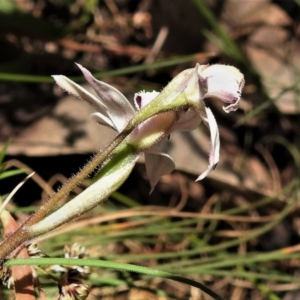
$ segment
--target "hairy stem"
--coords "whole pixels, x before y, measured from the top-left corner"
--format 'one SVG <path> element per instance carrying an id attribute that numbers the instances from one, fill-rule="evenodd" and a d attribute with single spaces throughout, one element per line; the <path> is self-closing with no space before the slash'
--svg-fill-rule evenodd
<path id="1" fill-rule="evenodd" d="M 20 246 L 25 242 L 35 237 L 35 236 L 25 229 L 40 221 L 41 220 L 50 213 L 51 209 L 62 199 L 68 195 L 74 188 L 86 178 L 100 165 L 109 158 L 114 150 L 126 137 L 130 133 L 134 127 L 132 126 L 130 122 L 124 131 L 117 136 L 104 150 L 100 152 L 88 163 L 73 177 L 69 181 L 64 184 L 60 190 L 42 204 L 40 208 L 34 213 L 14 232 L 3 240 L 0 245 L 0 261 L 3 261 L 9 254 Z"/>

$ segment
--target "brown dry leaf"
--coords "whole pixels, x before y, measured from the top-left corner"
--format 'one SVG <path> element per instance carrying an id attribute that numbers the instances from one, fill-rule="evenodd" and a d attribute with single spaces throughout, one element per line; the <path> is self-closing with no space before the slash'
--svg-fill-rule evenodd
<path id="1" fill-rule="evenodd" d="M 286 26 L 291 24 L 291 20 L 288 15 L 277 6 L 277 5 L 270 3 L 270 0 L 250 1 L 231 0 L 227 0 L 223 12 L 223 16 L 227 16 L 229 20 L 239 26 L 261 24 L 281 26 Z"/>

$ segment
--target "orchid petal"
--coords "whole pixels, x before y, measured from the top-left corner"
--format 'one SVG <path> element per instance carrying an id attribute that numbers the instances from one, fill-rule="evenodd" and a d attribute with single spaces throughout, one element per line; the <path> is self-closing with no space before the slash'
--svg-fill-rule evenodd
<path id="1" fill-rule="evenodd" d="M 175 169 L 175 165 L 172 158 L 168 155 L 164 153 L 145 153 L 145 163 L 147 175 L 150 183 L 151 188 L 150 193 L 152 193 L 161 176 L 169 174 Z"/>
<path id="2" fill-rule="evenodd" d="M 83 74 L 85 78 L 93 88 L 97 94 L 100 99 L 101 103 L 103 103 L 108 109 L 107 113 L 117 129 L 118 132 L 122 131 L 126 126 L 129 121 L 134 115 L 134 110 L 132 106 L 125 96 L 115 88 L 109 85 L 94 78 L 90 72 L 79 64 L 77 64 Z"/>
<path id="3" fill-rule="evenodd" d="M 219 160 L 220 146 L 219 133 L 217 124 L 214 116 L 210 108 L 206 107 L 205 106 L 205 110 L 207 118 L 203 118 L 203 119 L 208 126 L 210 131 L 210 136 L 211 142 L 209 156 L 209 163 L 208 167 L 196 180 L 196 181 L 200 181 L 201 180 L 207 176 L 209 172 L 215 168 Z"/>
<path id="4" fill-rule="evenodd" d="M 98 112 L 94 112 L 96 113 L 92 113 L 90 116 L 92 120 L 101 125 L 103 125 L 111 128 L 117 131 L 117 129 L 113 123 L 109 118 Z"/>
<path id="5" fill-rule="evenodd" d="M 236 111 L 239 107 L 240 98 L 238 98 L 235 103 L 233 103 L 227 106 L 224 106 L 222 107 L 225 112 L 228 113 L 232 111 Z"/>
<path id="6" fill-rule="evenodd" d="M 245 83 L 243 74 L 236 68 L 232 66 L 221 65 L 215 64 L 217 65 L 206 66 L 208 67 L 199 69 L 199 77 L 201 86 L 208 92 L 204 96 L 204 98 L 215 97 L 221 100 L 226 103 L 231 103 L 227 107 L 223 107 L 224 111 L 227 112 L 234 111 L 238 109 L 242 90 Z"/>
<path id="7" fill-rule="evenodd" d="M 76 83 L 68 78 L 62 75 L 52 75 L 52 76 L 58 85 L 63 89 L 69 93 L 87 102 L 99 112 L 104 115 L 107 115 L 106 110 L 107 112 L 107 107 L 102 103 L 100 102 L 98 98 Z"/>
<path id="8" fill-rule="evenodd" d="M 159 92 L 155 91 L 149 92 L 141 91 L 137 93 L 135 93 L 134 98 L 134 103 L 137 110 L 139 110 L 146 106 L 148 104 L 155 98 L 158 96 Z"/>
<path id="9" fill-rule="evenodd" d="M 202 120 L 200 116 L 193 110 L 189 109 L 188 111 L 181 114 L 178 121 L 176 122 L 174 128 L 173 126 L 173 131 L 177 131 L 175 130 L 182 131 L 190 131 L 195 129 L 198 127 Z"/>

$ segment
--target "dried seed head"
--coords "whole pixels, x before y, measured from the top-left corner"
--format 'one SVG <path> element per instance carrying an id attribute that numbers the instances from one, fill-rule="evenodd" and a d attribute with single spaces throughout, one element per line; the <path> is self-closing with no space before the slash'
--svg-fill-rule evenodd
<path id="1" fill-rule="evenodd" d="M 33 258 L 38 258 L 45 257 L 47 256 L 43 253 L 41 251 L 38 247 L 38 244 L 36 243 L 31 243 L 27 245 L 27 249 L 29 256 Z"/>
<path id="2" fill-rule="evenodd" d="M 86 299 L 89 293 L 89 286 L 82 283 L 82 280 L 81 275 L 78 271 L 73 269 L 74 270 L 69 270 L 61 275 L 61 276 L 58 283 L 59 287 L 59 293 L 58 300 L 82 300 Z"/>
<path id="3" fill-rule="evenodd" d="M 4 267 L 2 266 L 0 270 L 0 279 L 1 281 L 3 286 L 7 287 L 9 289 L 13 289 L 14 287 L 14 280 L 12 276 L 12 272 L 10 267 Z"/>

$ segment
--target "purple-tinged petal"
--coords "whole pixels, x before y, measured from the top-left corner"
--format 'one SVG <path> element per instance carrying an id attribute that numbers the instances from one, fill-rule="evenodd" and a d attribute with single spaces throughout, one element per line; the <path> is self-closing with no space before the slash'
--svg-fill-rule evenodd
<path id="1" fill-rule="evenodd" d="M 134 103 L 137 110 L 139 110 L 146 106 L 149 103 L 155 98 L 158 96 L 159 92 L 155 91 L 150 92 L 140 91 L 141 92 L 135 93 L 134 98 Z"/>
<path id="2" fill-rule="evenodd" d="M 52 75 L 52 76 L 58 85 L 67 92 L 87 102 L 99 112 L 105 115 L 106 115 L 107 108 L 104 104 L 100 102 L 98 98 L 68 78 L 62 75 Z"/>
<path id="3" fill-rule="evenodd" d="M 169 174 L 175 169 L 175 165 L 172 158 L 168 155 L 164 153 L 145 153 L 145 163 L 147 175 L 150 183 L 151 188 L 150 193 L 152 193 L 161 176 Z"/>
<path id="4" fill-rule="evenodd" d="M 210 132 L 210 136 L 211 142 L 209 156 L 209 163 L 208 168 L 195 180 L 197 181 L 201 180 L 207 176 L 209 172 L 215 168 L 219 160 L 220 144 L 218 127 L 214 116 L 210 108 L 206 107 L 205 106 L 206 118 L 203 118 L 204 122 L 208 125 Z"/>
<path id="5" fill-rule="evenodd" d="M 134 110 L 132 106 L 129 102 L 124 95 L 115 88 L 109 85 L 94 78 L 90 72 L 79 64 L 77 64 L 83 74 L 85 78 L 93 88 L 97 94 L 101 101 L 108 109 L 107 113 L 117 129 L 118 132 L 122 131 L 126 126 L 129 121 L 134 115 Z"/>
<path id="6" fill-rule="evenodd" d="M 186 112 L 179 112 L 179 118 L 176 122 L 172 130 L 173 131 L 177 131 L 175 130 L 182 131 L 190 131 L 195 129 L 198 127 L 202 120 L 200 116 L 193 110 L 190 109 Z"/>
<path id="7" fill-rule="evenodd" d="M 240 98 L 239 98 L 236 100 L 237 101 L 227 106 L 224 106 L 222 107 L 225 112 L 228 113 L 232 111 L 236 111 L 239 107 Z"/>
<path id="8" fill-rule="evenodd" d="M 62 75 L 54 75 L 52 76 L 58 85 L 63 89 L 69 93 L 85 101 L 91 105 L 91 106 L 97 110 L 97 122 L 104 125 L 111 127 L 116 130 L 115 126 L 112 122 L 108 114 L 107 113 L 108 110 L 106 106 L 95 96 L 68 78 Z M 101 123 L 98 119 L 102 119 Z"/>
<path id="9" fill-rule="evenodd" d="M 222 65 L 217 64 L 215 65 L 208 66 L 205 68 L 199 68 L 199 80 L 200 84 L 207 92 L 203 98 L 215 97 L 230 105 L 223 107 L 224 111 L 227 112 L 234 111 L 238 109 L 242 90 L 245 83 L 243 74 L 236 68 L 232 66 Z"/>

